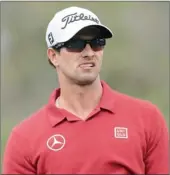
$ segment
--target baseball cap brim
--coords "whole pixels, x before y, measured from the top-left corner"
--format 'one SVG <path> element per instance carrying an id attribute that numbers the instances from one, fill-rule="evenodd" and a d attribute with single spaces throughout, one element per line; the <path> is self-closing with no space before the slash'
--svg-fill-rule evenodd
<path id="1" fill-rule="evenodd" d="M 104 39 L 110 38 L 114 35 L 113 34 L 110 29 L 105 26 L 101 25 L 91 25 L 84 27 L 77 32 L 74 36 L 78 33 L 87 29 L 91 29 L 89 30 L 89 34 L 91 30 L 95 28 L 99 31 L 99 36 L 102 38 L 106 38 Z"/>
<path id="2" fill-rule="evenodd" d="M 91 23 L 89 21 L 89 24 L 85 23 L 84 25 L 80 24 L 82 25 L 78 25 L 73 29 L 69 30 L 65 30 L 62 36 L 63 37 L 58 38 L 58 41 L 53 43 L 53 46 L 57 44 L 58 43 L 66 42 L 70 40 L 73 37 L 81 30 L 85 28 L 91 27 L 95 27 L 99 29 L 100 31 L 100 36 L 103 38 L 111 38 L 113 35 L 112 31 L 107 27 L 101 24 L 97 24 Z"/>

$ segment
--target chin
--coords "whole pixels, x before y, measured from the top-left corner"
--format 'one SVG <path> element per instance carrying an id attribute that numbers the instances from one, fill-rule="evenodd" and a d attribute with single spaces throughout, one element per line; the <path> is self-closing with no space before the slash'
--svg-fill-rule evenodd
<path id="1" fill-rule="evenodd" d="M 94 81 L 98 78 L 96 77 L 88 77 L 90 78 L 86 77 L 88 78 L 83 77 L 83 78 L 76 79 L 75 82 L 77 85 L 84 86 L 90 85 L 94 83 Z"/>

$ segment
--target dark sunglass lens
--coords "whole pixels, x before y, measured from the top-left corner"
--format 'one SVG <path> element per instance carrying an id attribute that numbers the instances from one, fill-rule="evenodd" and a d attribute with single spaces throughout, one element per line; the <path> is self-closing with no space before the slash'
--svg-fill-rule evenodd
<path id="1" fill-rule="evenodd" d="M 105 43 L 105 39 L 94 39 L 96 40 L 92 40 L 91 43 L 91 47 L 94 48 L 99 48 L 105 46 L 106 42 Z"/>
<path id="2" fill-rule="evenodd" d="M 84 49 L 85 45 L 84 41 L 82 40 L 71 40 L 67 43 L 66 43 L 65 47 L 70 50 L 80 50 L 80 51 Z"/>
<path id="3" fill-rule="evenodd" d="M 104 39 L 99 39 L 99 43 L 101 46 L 105 46 L 106 42 L 106 40 Z"/>
<path id="4" fill-rule="evenodd" d="M 89 43 L 91 47 L 94 51 L 101 50 L 104 46 L 106 44 L 105 39 L 96 39 L 89 41 L 78 39 L 73 39 L 69 41 L 64 44 L 64 47 L 66 47 L 68 51 L 73 52 L 79 52 L 83 51 L 83 50 L 85 47 L 87 43 Z"/>

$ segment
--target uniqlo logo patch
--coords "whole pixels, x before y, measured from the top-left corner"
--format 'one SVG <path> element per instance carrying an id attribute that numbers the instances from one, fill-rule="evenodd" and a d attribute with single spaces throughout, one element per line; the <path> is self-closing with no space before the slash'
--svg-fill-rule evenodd
<path id="1" fill-rule="evenodd" d="M 117 138 L 122 138 L 127 139 L 128 137 L 128 128 L 122 127 L 115 127 L 114 130 L 114 137 Z"/>

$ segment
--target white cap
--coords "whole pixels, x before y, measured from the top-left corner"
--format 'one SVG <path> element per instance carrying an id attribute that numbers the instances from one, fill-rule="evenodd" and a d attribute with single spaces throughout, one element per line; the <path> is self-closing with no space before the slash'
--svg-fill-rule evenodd
<path id="1" fill-rule="evenodd" d="M 113 35 L 111 30 L 107 27 L 102 24 L 101 23 L 98 17 L 92 12 L 86 9 L 78 7 L 70 7 L 65 9 L 64 9 L 56 13 L 55 15 L 48 25 L 46 33 L 46 38 L 47 46 L 50 47 L 54 46 L 58 43 L 60 43 L 65 42 L 69 40 L 78 32 L 82 29 L 89 26 L 95 26 L 99 28 L 100 30 L 101 36 L 104 38 L 111 38 L 112 36 Z"/>

